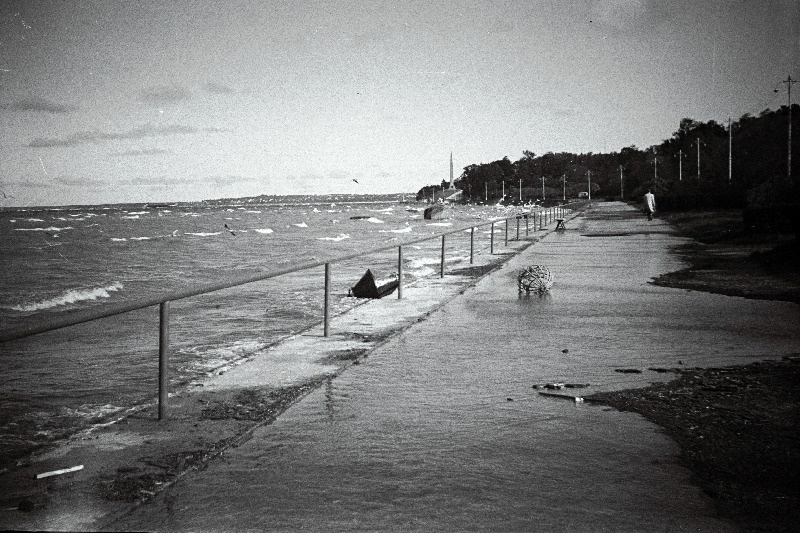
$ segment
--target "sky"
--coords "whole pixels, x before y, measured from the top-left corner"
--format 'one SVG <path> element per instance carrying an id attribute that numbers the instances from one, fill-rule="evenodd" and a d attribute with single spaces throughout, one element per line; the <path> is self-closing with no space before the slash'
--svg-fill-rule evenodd
<path id="1" fill-rule="evenodd" d="M 800 78 L 800 1 L 704 0 L 471 1 L 409 0 L 384 1 L 156 0 L 3 0 L 0 13 L 0 206 L 17 206 L 186 201 L 267 194 L 333 194 L 411 192 L 448 178 L 451 151 L 456 169 L 507 157 L 517 161 L 525 149 L 535 152 L 612 152 L 627 146 L 647 147 L 671 136 L 683 117 L 722 122 L 787 104 L 786 77 Z M 800 102 L 800 85 L 795 86 L 793 101 Z"/>

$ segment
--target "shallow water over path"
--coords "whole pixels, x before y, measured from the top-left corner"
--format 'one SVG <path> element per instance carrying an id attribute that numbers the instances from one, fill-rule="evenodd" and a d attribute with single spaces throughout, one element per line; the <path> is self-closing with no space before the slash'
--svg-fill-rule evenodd
<path id="1" fill-rule="evenodd" d="M 710 502 L 691 482 L 687 471 L 676 464 L 677 447 L 653 426 L 636 415 L 542 397 L 530 385 L 551 381 L 593 384 L 587 392 L 645 385 L 669 377 L 646 369 L 650 367 L 707 366 L 744 362 L 800 351 L 800 341 L 793 328 L 800 318 L 797 306 L 661 288 L 646 283 L 652 276 L 681 267 L 667 247 L 678 242 L 667 226 L 637 218 L 622 204 L 601 204 L 587 219 L 568 222 L 568 232 L 551 234 L 479 284 L 289 410 L 272 425 L 258 430 L 251 441 L 230 451 L 204 471 L 189 474 L 168 491 L 115 525 L 121 529 L 174 530 L 332 530 L 525 531 L 551 529 L 562 531 L 725 531 L 733 528 L 714 518 Z M 515 271 L 527 264 L 546 264 L 557 280 L 548 297 L 517 298 Z M 642 374 L 618 374 L 618 368 L 639 368 Z"/>

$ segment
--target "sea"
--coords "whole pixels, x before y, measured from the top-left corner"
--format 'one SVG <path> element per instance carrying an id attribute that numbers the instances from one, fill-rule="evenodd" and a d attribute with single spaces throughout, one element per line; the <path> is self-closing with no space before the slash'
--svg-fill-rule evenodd
<path id="1" fill-rule="evenodd" d="M 276 196 L 186 203 L 7 208 L 0 210 L 0 331 L 5 333 L 67 317 L 78 312 L 149 300 L 261 273 L 289 269 L 297 265 L 351 255 L 438 234 L 509 213 L 501 206 L 454 206 L 447 209 L 442 220 L 423 220 L 423 204 L 407 203 L 398 195 Z M 0 468 L 84 429 L 112 422 L 153 401 L 157 393 L 158 343 L 158 307 L 143 309 L 0 344 L 0 364 L 3 368 L 0 395 Z M 251 358 L 285 338 L 322 322 L 325 273 L 322 266 L 170 303 L 170 386 L 172 390 Z M 332 314 L 344 313 L 359 302 L 347 292 L 370 267 L 379 283 L 397 277 L 397 252 L 390 250 L 332 264 Z M 433 239 L 404 247 L 404 283 L 439 272 L 440 239 Z M 447 262 L 452 267 L 469 260 L 469 233 L 448 239 Z"/>

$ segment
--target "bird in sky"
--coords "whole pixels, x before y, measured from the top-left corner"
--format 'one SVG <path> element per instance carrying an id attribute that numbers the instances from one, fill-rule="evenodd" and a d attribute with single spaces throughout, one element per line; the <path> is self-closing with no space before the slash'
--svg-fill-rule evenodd
<path id="1" fill-rule="evenodd" d="M 358 180 L 354 179 L 351 180 L 353 181 L 358 184 L 359 184 Z"/>

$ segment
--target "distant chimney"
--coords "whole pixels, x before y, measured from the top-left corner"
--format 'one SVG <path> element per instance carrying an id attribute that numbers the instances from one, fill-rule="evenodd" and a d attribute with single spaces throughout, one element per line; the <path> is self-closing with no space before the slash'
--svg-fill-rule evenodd
<path id="1" fill-rule="evenodd" d="M 454 188 L 454 183 L 453 162 L 453 155 L 451 151 L 450 162 L 450 177 L 449 188 L 452 189 Z"/>

